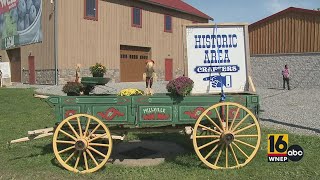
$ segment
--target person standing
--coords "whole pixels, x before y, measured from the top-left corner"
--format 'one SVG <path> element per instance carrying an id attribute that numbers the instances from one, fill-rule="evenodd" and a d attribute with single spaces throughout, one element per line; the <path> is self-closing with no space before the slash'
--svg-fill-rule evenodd
<path id="1" fill-rule="evenodd" d="M 285 89 L 285 83 L 287 83 L 288 90 L 290 90 L 289 79 L 290 74 L 289 69 L 287 65 L 284 66 L 286 67 L 282 70 L 283 82 L 283 89 Z"/>

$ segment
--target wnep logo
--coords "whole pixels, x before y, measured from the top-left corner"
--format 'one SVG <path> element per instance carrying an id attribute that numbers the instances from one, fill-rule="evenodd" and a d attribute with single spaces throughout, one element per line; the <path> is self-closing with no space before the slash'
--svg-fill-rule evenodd
<path id="1" fill-rule="evenodd" d="M 304 154 L 303 149 L 298 145 L 292 145 L 288 148 L 288 134 L 268 134 L 268 162 L 288 162 L 288 160 L 294 161 L 298 161 L 301 160 Z"/>

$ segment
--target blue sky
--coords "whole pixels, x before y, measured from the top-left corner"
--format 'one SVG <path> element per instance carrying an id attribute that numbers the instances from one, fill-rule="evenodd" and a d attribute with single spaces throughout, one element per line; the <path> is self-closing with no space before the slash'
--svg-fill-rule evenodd
<path id="1" fill-rule="evenodd" d="M 184 0 L 184 1 L 200 10 L 210 16 L 214 18 L 216 23 L 227 22 L 246 22 L 250 24 L 273 14 L 289 7 L 296 7 L 308 9 L 313 9 L 320 8 L 320 0 L 219 0 L 221 1 L 215 0 Z"/>

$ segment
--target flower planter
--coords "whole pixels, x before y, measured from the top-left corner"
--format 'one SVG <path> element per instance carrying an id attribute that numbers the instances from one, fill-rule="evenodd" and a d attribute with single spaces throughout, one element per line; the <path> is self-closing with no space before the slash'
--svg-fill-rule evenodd
<path id="1" fill-rule="evenodd" d="M 76 92 L 69 92 L 68 91 L 67 96 L 79 96 L 80 94 Z"/>
<path id="2" fill-rule="evenodd" d="M 89 69 L 90 71 L 94 78 L 95 77 L 103 77 L 106 72 L 106 67 L 100 63 L 96 63 L 96 64 L 92 66 L 91 65 Z"/>
<path id="3" fill-rule="evenodd" d="M 93 73 L 93 75 L 92 73 L 93 77 L 103 77 L 104 75 L 104 73 Z"/>
<path id="4" fill-rule="evenodd" d="M 62 91 L 68 95 L 69 96 L 79 96 L 81 91 L 83 91 L 84 86 L 80 83 L 76 82 L 66 82 L 68 83 L 64 85 Z"/>

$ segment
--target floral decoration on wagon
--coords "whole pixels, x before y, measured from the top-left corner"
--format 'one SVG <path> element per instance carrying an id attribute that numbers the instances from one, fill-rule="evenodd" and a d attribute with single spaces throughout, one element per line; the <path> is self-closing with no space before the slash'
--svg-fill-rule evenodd
<path id="1" fill-rule="evenodd" d="M 65 94 L 66 92 L 68 96 L 76 96 L 80 95 L 80 94 L 84 89 L 84 88 L 83 84 L 82 84 L 78 82 L 66 82 L 68 83 L 64 85 L 62 90 Z"/>
<path id="2" fill-rule="evenodd" d="M 130 96 L 139 95 L 143 95 L 143 91 L 138 89 L 134 89 L 128 88 L 130 89 L 125 89 L 121 90 L 118 94 L 118 96 Z"/>
<path id="3" fill-rule="evenodd" d="M 89 68 L 91 73 L 93 76 L 94 77 L 103 77 L 106 72 L 106 67 L 100 63 L 96 63 L 95 65 L 90 66 L 90 68 Z"/>
<path id="4" fill-rule="evenodd" d="M 193 88 L 194 84 L 193 80 L 190 79 L 190 78 L 183 76 L 182 76 L 170 81 L 169 82 L 166 87 L 167 90 L 173 95 L 184 96 L 189 95 Z"/>

